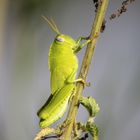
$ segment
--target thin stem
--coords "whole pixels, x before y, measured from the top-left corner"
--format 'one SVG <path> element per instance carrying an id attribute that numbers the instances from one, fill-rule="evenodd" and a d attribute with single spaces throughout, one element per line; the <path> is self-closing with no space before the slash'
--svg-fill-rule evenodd
<path id="1" fill-rule="evenodd" d="M 87 50 L 86 48 L 85 56 L 84 56 L 81 68 L 79 75 L 79 78 L 83 78 L 85 81 L 89 70 L 89 68 L 92 58 L 95 48 L 96 43 L 100 33 L 100 31 L 105 14 L 108 4 L 109 0 L 102 0 L 102 2 L 100 2 L 93 24 L 91 32 L 90 37 L 91 42 L 87 45 Z M 70 124 L 65 128 L 62 138 L 67 140 L 71 140 L 71 134 L 73 129 L 73 125 L 77 114 L 78 108 L 78 106 L 77 106 L 79 98 L 82 94 L 84 88 L 82 83 L 78 82 L 76 85 L 76 90 L 77 90 L 76 94 L 73 99 L 68 113 L 67 119 L 70 120 Z M 95 139 L 97 140 L 99 138 Z"/>
<path id="2" fill-rule="evenodd" d="M 99 140 L 98 136 L 94 136 L 96 137 L 93 137 L 93 140 Z"/>

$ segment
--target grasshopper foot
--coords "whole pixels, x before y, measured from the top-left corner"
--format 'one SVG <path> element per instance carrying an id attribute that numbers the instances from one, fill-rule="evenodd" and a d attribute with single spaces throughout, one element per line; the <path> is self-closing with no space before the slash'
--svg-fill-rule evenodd
<path id="1" fill-rule="evenodd" d="M 83 78 L 79 78 L 74 81 L 76 82 L 81 82 L 82 83 L 84 88 L 87 86 L 88 87 L 91 85 L 90 82 L 86 82 Z"/>

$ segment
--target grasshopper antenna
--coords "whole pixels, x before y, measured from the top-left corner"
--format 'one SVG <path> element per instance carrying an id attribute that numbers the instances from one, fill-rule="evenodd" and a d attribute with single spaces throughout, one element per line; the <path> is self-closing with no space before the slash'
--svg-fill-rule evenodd
<path id="1" fill-rule="evenodd" d="M 58 33 L 60 34 L 60 32 L 56 24 L 53 19 L 54 18 L 50 18 L 51 21 Z"/>
<path id="2" fill-rule="evenodd" d="M 46 21 L 47 21 L 48 25 L 49 24 L 53 31 L 57 33 L 58 34 L 60 34 L 60 32 L 57 26 L 52 18 L 50 20 L 46 17 L 42 15 L 41 17 Z"/>

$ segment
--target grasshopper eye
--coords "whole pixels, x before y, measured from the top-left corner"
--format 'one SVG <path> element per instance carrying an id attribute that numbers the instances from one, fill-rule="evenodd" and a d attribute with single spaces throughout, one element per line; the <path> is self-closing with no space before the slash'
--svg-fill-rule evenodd
<path id="1" fill-rule="evenodd" d="M 56 41 L 60 42 L 64 42 L 64 38 L 58 36 L 56 39 Z"/>

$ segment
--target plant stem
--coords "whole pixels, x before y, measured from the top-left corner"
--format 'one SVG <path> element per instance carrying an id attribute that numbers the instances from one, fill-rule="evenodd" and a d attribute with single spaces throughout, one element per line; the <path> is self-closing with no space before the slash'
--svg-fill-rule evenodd
<path id="1" fill-rule="evenodd" d="M 83 59 L 82 65 L 80 70 L 79 77 L 80 78 L 84 79 L 86 82 L 87 73 L 88 75 L 89 68 L 92 58 L 95 48 L 96 43 L 100 33 L 100 31 L 104 17 L 105 17 L 105 13 L 108 5 L 109 0 L 102 0 L 99 5 L 95 18 L 93 22 L 92 30 L 91 31 L 90 38 L 91 42 L 87 45 L 87 47 L 84 58 Z M 82 94 L 84 88 L 82 83 L 78 82 L 76 85 L 76 91 L 77 91 L 73 99 L 68 113 L 67 120 L 70 120 L 70 124 L 64 129 L 64 134 L 63 132 L 62 138 L 66 140 L 71 140 L 71 135 L 73 128 L 74 124 L 78 109 L 78 106 L 77 106 L 79 98 Z"/>
<path id="2" fill-rule="evenodd" d="M 99 140 L 98 136 L 94 136 L 96 137 L 93 137 L 93 140 Z"/>

